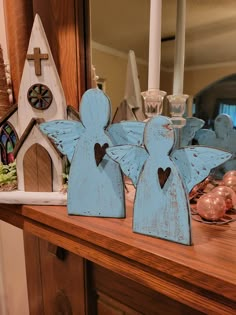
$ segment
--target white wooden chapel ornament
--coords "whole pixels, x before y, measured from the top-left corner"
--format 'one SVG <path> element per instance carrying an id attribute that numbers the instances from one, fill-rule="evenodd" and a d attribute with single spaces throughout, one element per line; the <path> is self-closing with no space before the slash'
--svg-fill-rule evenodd
<path id="1" fill-rule="evenodd" d="M 52 55 L 40 18 L 36 14 L 31 34 L 21 81 L 19 92 L 17 118 L 16 126 L 14 126 L 18 133 L 19 140 L 13 152 L 16 158 L 16 162 L 18 183 L 18 190 L 9 192 L 1 192 L 0 197 L 1 203 L 36 204 L 66 204 L 67 195 L 60 192 L 63 182 L 62 174 L 63 172 L 64 158 L 47 137 L 41 132 L 39 126 L 41 122 L 45 122 L 57 119 L 66 119 L 67 117 L 65 96 L 62 87 Z"/>
<path id="2" fill-rule="evenodd" d="M 66 118 L 66 102 L 62 86 L 60 80 L 52 55 L 41 21 L 37 14 L 35 18 L 31 34 L 21 82 L 18 100 L 18 114 L 20 135 L 22 135 L 30 121 L 32 117 L 43 118 L 45 121 Z M 34 54 L 35 48 L 39 48 L 41 54 L 48 55 L 48 59 L 41 59 L 40 63 L 41 75 L 37 75 L 35 72 L 35 60 L 27 59 L 29 55 Z M 48 108 L 40 110 L 39 108 L 45 106 L 49 100 L 49 94 L 51 90 L 52 98 L 51 103 Z M 32 105 L 29 104 L 29 98 L 31 98 Z M 34 88 L 35 84 L 40 85 L 38 90 L 36 85 Z M 45 98 L 40 102 L 40 97 Z M 47 95 L 46 86 L 49 90 Z"/>

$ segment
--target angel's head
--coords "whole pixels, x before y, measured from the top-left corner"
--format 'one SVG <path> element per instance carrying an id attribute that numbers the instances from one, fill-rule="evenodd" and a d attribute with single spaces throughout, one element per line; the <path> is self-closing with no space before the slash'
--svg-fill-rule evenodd
<path id="1" fill-rule="evenodd" d="M 233 122 L 230 116 L 226 114 L 221 114 L 217 116 L 215 120 L 214 127 L 217 139 L 218 138 L 219 138 L 223 139 L 227 137 L 229 133 L 233 130 Z"/>
<path id="2" fill-rule="evenodd" d="M 109 124 L 111 112 L 111 107 L 109 98 L 100 90 L 96 88 L 88 90 L 84 93 L 81 101 L 80 108 L 80 117 L 83 124 L 87 129 L 97 129 L 104 128 Z"/>
<path id="3" fill-rule="evenodd" d="M 169 118 L 164 116 L 158 115 L 149 120 L 145 128 L 144 137 L 144 143 L 146 147 L 150 154 L 160 154 L 160 153 L 164 154 L 168 154 L 172 147 L 173 147 L 174 141 L 174 131 L 172 122 Z"/>

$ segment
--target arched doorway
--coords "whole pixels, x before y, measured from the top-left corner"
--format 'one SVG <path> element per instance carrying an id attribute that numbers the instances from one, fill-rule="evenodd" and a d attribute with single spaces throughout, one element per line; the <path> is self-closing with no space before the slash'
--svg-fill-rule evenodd
<path id="1" fill-rule="evenodd" d="M 53 191 L 52 168 L 52 161 L 47 151 L 39 144 L 34 144 L 29 148 L 25 154 L 23 162 L 24 181 L 25 191 L 49 192 Z"/>
<path id="2" fill-rule="evenodd" d="M 204 128 L 214 128 L 214 121 L 217 116 L 222 113 L 230 115 L 233 121 L 234 129 L 236 126 L 236 74 L 231 75 L 214 82 L 202 90 L 197 93 L 194 98 L 194 108 L 193 115 L 204 120 L 205 124 Z"/>

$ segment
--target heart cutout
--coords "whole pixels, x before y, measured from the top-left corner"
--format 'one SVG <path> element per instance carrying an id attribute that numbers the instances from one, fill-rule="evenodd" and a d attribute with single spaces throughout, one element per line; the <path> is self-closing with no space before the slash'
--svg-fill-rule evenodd
<path id="1" fill-rule="evenodd" d="M 166 182 L 169 177 L 171 172 L 171 168 L 169 167 L 167 167 L 164 171 L 163 168 L 158 168 L 158 177 L 161 188 L 161 190 L 164 186 Z"/>
<path id="2" fill-rule="evenodd" d="M 110 146 L 106 143 L 101 146 L 99 143 L 96 143 L 94 146 L 94 151 L 96 163 L 97 167 L 100 164 L 103 158 L 106 153 L 106 148 L 107 148 Z"/>

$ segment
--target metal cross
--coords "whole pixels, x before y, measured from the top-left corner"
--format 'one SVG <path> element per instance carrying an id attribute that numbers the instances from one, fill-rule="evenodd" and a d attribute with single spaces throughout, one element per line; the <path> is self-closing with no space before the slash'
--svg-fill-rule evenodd
<path id="1" fill-rule="evenodd" d="M 34 53 L 32 54 L 27 54 L 26 58 L 28 59 L 26 60 L 34 60 L 35 72 L 35 74 L 39 76 L 40 74 L 41 76 L 41 60 L 47 60 L 48 58 L 48 54 L 40 54 L 40 49 L 41 48 L 37 47 L 35 48 L 34 49 Z"/>

